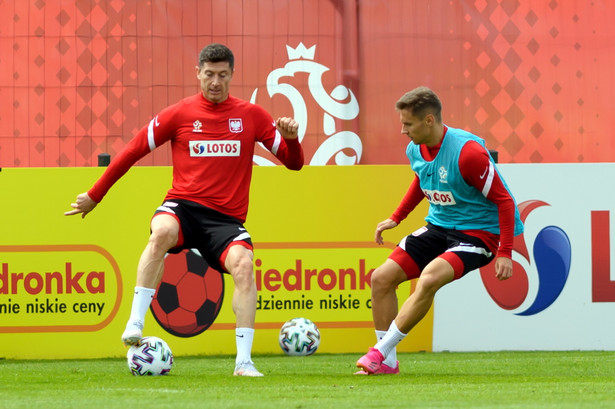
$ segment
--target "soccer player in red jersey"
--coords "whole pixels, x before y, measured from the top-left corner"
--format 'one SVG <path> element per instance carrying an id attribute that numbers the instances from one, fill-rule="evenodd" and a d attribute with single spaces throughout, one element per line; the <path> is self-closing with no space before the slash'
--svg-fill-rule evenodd
<path id="1" fill-rule="evenodd" d="M 234 71 L 234 57 L 231 50 L 220 44 L 210 44 L 201 50 L 195 74 L 200 83 L 201 91 L 164 109 L 142 128 L 110 164 L 100 178 L 89 191 L 80 194 L 65 215 L 81 214 L 83 218 L 95 208 L 115 182 L 125 174 L 138 160 L 166 142 L 172 143 L 173 185 L 151 219 L 149 240 L 139 260 L 135 290 L 131 312 L 122 340 L 127 345 L 138 344 L 142 336 L 145 315 L 150 305 L 163 272 L 165 254 L 195 247 L 213 268 L 231 275 L 235 284 L 232 305 L 236 318 L 236 333 L 237 355 L 234 376 L 263 376 L 255 367 L 251 358 L 256 308 L 257 292 L 253 276 L 253 249 L 251 237 L 243 225 L 247 215 L 255 143 L 259 142 L 270 151 L 290 170 L 301 170 L 304 161 L 302 148 L 298 140 L 298 124 L 293 118 L 281 117 L 275 120 L 260 106 L 238 99 L 229 94 L 229 87 Z"/>
<path id="2" fill-rule="evenodd" d="M 419 87 L 405 94 L 395 103 L 402 125 L 402 133 L 412 139 L 405 150 L 416 177 L 393 215 L 377 225 L 374 241 L 383 245 L 382 232 L 397 226 L 425 197 L 429 202 L 427 224 L 404 238 L 385 262 L 372 273 L 371 282 L 373 320 L 378 341 L 356 364 L 361 370 L 356 374 L 399 374 L 399 365 L 396 358 L 396 346 L 426 314 L 431 306 L 436 293 L 441 287 L 494 260 L 497 279 L 503 280 L 512 276 L 512 253 L 513 237 L 524 232 L 515 201 L 488 152 L 482 139 L 464 130 L 448 127 L 442 123 L 440 100 L 433 91 L 425 87 Z M 396 288 L 401 282 L 418 278 L 415 290 L 398 310 Z"/>

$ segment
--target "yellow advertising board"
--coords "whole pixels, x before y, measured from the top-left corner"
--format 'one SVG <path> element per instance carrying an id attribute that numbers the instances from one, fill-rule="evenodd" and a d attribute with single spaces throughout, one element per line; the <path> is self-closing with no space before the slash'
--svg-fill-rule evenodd
<path id="1" fill-rule="evenodd" d="M 167 167 L 134 167 L 116 184 L 98 207 L 85 218 L 64 216 L 77 194 L 89 189 L 102 172 L 103 168 L 4 168 L 0 173 L 0 185 L 4 199 L 0 203 L 0 217 L 3 233 L 0 244 L 0 358 L 86 358 L 123 356 L 126 351 L 120 340 L 131 306 L 137 262 L 149 236 L 149 220 L 171 184 L 171 169 Z M 255 246 L 254 271 L 258 290 L 257 321 L 253 353 L 282 353 L 278 343 L 279 328 L 289 318 L 304 317 L 316 322 L 321 332 L 320 353 L 363 352 L 376 341 L 372 323 L 369 276 L 382 263 L 401 238 L 423 224 L 426 207 L 420 207 L 396 229 L 385 232 L 385 245 L 379 246 L 372 241 L 376 224 L 391 214 L 408 188 L 413 176 L 408 166 L 354 166 L 350 167 L 306 167 L 297 173 L 281 167 L 255 167 L 247 226 Z M 183 333 L 165 329 L 165 320 L 185 320 L 192 313 L 185 303 L 163 317 L 153 307 L 146 317 L 145 334 L 163 337 L 176 355 L 235 354 L 234 331 L 235 319 L 231 306 L 233 284 L 230 276 L 210 271 L 202 283 L 219 286 L 221 293 L 216 298 L 218 310 L 214 322 Z M 431 312 L 398 347 L 400 351 L 431 350 L 433 317 Z M 411 282 L 397 289 L 400 305 L 411 292 Z"/>
<path id="2" fill-rule="evenodd" d="M 2 332 L 13 333 L 66 332 L 96 331 L 104 328 L 113 320 L 119 308 L 123 291 L 119 267 L 110 254 L 102 248 L 94 245 L 22 245 L 20 246 L 0 246 L 1 261 L 0 284 L 0 292 L 4 300 L 2 309 Z"/>

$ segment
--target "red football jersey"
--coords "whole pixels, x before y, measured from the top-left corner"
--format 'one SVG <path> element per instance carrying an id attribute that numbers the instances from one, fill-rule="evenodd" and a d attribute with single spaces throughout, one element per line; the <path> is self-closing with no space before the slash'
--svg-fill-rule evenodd
<path id="1" fill-rule="evenodd" d="M 299 170 L 303 165 L 303 151 L 297 139 L 286 141 L 276 129 L 274 120 L 269 113 L 259 106 L 230 96 L 220 104 L 211 103 L 200 93 L 184 99 L 164 109 L 142 129 L 136 135 L 117 156 L 88 193 L 94 201 L 100 202 L 111 187 L 134 163 L 159 146 L 170 141 L 172 149 L 173 175 L 172 187 L 166 195 L 166 199 L 184 199 L 194 201 L 245 222 L 247 214 L 255 143 L 260 142 L 279 159 L 288 169 Z"/>

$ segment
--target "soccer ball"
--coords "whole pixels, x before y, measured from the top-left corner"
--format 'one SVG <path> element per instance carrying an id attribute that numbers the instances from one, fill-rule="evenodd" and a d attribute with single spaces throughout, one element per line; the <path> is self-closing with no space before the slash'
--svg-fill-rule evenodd
<path id="1" fill-rule="evenodd" d="M 171 370 L 173 363 L 173 354 L 166 342 L 158 337 L 149 336 L 141 339 L 140 344 L 131 346 L 127 353 L 127 359 L 128 367 L 133 375 L 138 376 L 165 375 Z"/>
<path id="2" fill-rule="evenodd" d="M 295 318 L 285 322 L 280 330 L 279 337 L 279 344 L 286 355 L 299 356 L 305 356 L 314 354 L 319 346 L 320 342 L 320 333 L 316 325 L 308 319 L 304 318 Z"/>
<path id="3" fill-rule="evenodd" d="M 171 334 L 180 337 L 190 337 L 198 335 L 210 327 L 215 320 L 219 312 L 223 301 L 224 291 L 224 281 L 221 273 L 210 267 L 197 251 L 193 249 L 174 254 L 168 254 L 165 259 L 165 263 L 163 276 L 150 307 L 152 314 L 161 327 Z"/>

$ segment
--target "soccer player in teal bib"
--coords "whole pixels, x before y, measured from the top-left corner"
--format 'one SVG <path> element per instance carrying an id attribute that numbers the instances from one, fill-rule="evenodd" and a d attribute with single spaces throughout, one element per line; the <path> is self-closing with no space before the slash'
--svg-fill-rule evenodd
<path id="1" fill-rule="evenodd" d="M 400 204 L 391 216 L 377 225 L 374 241 L 383 245 L 383 231 L 397 226 L 424 198 L 429 201 L 429 209 L 425 225 L 402 239 L 396 248 L 382 265 L 374 271 L 371 278 L 372 310 L 377 342 L 368 352 L 357 361 L 358 374 L 399 374 L 399 365 L 396 355 L 396 346 L 429 311 L 436 293 L 443 286 L 495 260 L 496 277 L 501 280 L 510 278 L 513 272 L 512 253 L 513 237 L 524 232 L 515 201 L 485 146 L 484 140 L 466 131 L 449 127 L 442 123 L 442 105 L 437 95 L 428 87 L 419 87 L 403 95 L 396 103 L 402 125 L 402 133 L 412 139 L 405 150 L 415 177 Z M 418 278 L 415 290 L 398 310 L 396 288 L 401 282 Z"/>

